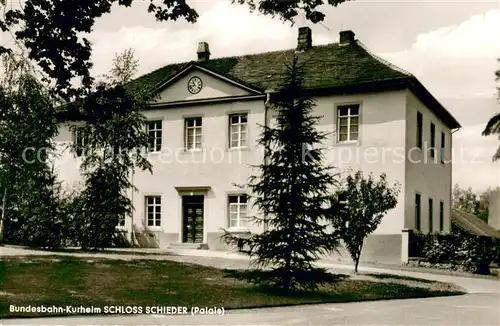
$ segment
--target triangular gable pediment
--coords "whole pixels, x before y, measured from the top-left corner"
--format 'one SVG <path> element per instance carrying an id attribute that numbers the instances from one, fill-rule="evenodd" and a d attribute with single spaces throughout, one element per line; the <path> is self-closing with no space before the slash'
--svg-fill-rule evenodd
<path id="1" fill-rule="evenodd" d="M 156 101 L 158 103 L 166 103 L 188 101 L 193 101 L 207 99 L 223 98 L 245 96 L 261 94 L 258 90 L 216 73 L 206 68 L 193 64 L 183 69 L 174 76 L 160 85 L 157 89 L 159 96 Z"/>

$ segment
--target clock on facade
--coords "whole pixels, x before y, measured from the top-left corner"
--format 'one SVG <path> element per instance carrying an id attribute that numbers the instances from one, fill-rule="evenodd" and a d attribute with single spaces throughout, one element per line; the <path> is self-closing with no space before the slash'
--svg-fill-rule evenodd
<path id="1" fill-rule="evenodd" d="M 200 92 L 203 86 L 203 83 L 200 77 L 195 76 L 191 78 L 190 78 L 187 85 L 188 91 L 192 94 L 196 94 Z"/>

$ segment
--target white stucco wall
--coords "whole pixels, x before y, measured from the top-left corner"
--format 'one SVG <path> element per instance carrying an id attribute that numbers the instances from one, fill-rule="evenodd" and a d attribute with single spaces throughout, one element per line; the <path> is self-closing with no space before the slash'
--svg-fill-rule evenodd
<path id="1" fill-rule="evenodd" d="M 271 122 L 271 112 L 266 123 L 264 100 L 242 101 L 150 109 L 143 114 L 150 120 L 162 120 L 162 153 L 147 154 L 153 165 L 153 173 L 136 171 L 132 181 L 139 191 L 131 194 L 135 208 L 133 219 L 136 229 L 170 235 L 170 241 L 181 241 L 182 219 L 181 195 L 176 188 L 210 187 L 205 197 L 204 218 L 204 237 L 206 242 L 208 233 L 216 233 L 228 227 L 227 194 L 243 192 L 235 184 L 245 184 L 252 173 L 250 165 L 262 163 L 263 153 L 256 143 L 261 131 L 258 125 Z M 397 182 L 402 184 L 397 207 L 388 213 L 375 233 L 379 235 L 400 235 L 402 228 L 413 228 L 414 212 L 414 191 L 422 192 L 422 228 L 426 228 L 427 197 L 432 196 L 435 202 L 435 227 L 439 226 L 439 200 L 445 200 L 445 229 L 449 228 L 449 208 L 451 192 L 451 165 L 442 166 L 409 164 L 405 154 L 415 141 L 416 113 L 417 108 L 424 114 L 424 141 L 428 137 L 429 119 L 435 120 L 438 147 L 442 125 L 414 96 L 404 90 L 380 93 L 316 97 L 316 116 L 322 116 L 319 128 L 331 134 L 324 145 L 330 149 L 327 154 L 327 163 L 336 167 L 334 172 L 344 173 L 360 169 L 366 174 L 373 173 L 377 177 L 386 172 L 390 184 Z M 161 93 L 160 102 L 193 99 L 186 86 L 188 80 L 194 75 L 202 77 L 205 87 L 196 98 L 211 98 L 225 96 L 248 95 L 248 91 L 214 78 L 202 72 L 193 72 L 182 78 Z M 355 103 L 360 105 L 360 134 L 358 142 L 346 144 L 336 142 L 336 106 Z M 248 141 L 250 148 L 236 151 L 228 149 L 228 116 L 232 113 L 248 113 Z M 184 147 L 184 120 L 188 117 L 203 117 L 202 152 L 185 152 Z M 148 229 L 145 225 L 145 208 L 144 197 L 150 195 L 162 195 L 162 215 L 161 228 Z M 70 186 L 79 180 L 79 163 L 72 153 L 64 151 L 56 165 L 62 178 Z M 62 125 L 57 140 L 61 143 L 72 141 L 68 125 Z M 445 129 L 447 136 L 447 157 L 451 157 L 451 142 L 450 131 Z M 131 230 L 131 221 L 127 218 L 126 229 Z M 259 231 L 261 227 L 252 227 L 250 231 Z"/>
<path id="2" fill-rule="evenodd" d="M 205 225 L 204 232 L 220 232 L 220 228 L 228 228 L 227 193 L 243 191 L 233 184 L 245 184 L 251 172 L 250 164 L 259 164 L 262 160 L 262 153 L 254 145 L 260 132 L 258 124 L 264 124 L 264 101 L 249 101 L 196 106 L 149 111 L 145 113 L 146 117 L 153 120 L 163 119 L 163 153 L 149 153 L 149 158 L 153 165 L 153 174 L 138 171 L 134 176 L 134 184 L 140 190 L 134 194 L 134 204 L 136 208 L 134 219 L 138 227 L 142 229 L 145 215 L 144 208 L 144 196 L 153 195 L 161 195 L 163 213 L 161 231 L 167 233 L 180 233 L 182 224 L 182 209 L 180 196 L 175 187 L 210 187 L 205 199 Z M 239 150 L 229 150 L 228 145 L 228 114 L 233 113 L 244 113 L 248 113 L 248 123 L 249 127 L 248 136 L 250 148 Z M 202 152 L 197 152 L 184 151 L 184 117 L 202 116 Z"/>
<path id="3" fill-rule="evenodd" d="M 191 105 L 186 107 L 173 107 L 150 110 L 143 113 L 148 120 L 162 120 L 162 153 L 148 153 L 148 158 L 153 166 L 153 174 L 146 171 L 135 171 L 132 182 L 139 190 L 130 194 L 135 208 L 133 222 L 137 231 L 151 231 L 155 233 L 178 234 L 180 239 L 182 227 L 182 212 L 181 195 L 175 187 L 211 187 L 205 195 L 204 216 L 204 225 L 205 241 L 209 232 L 220 232 L 222 228 L 228 228 L 227 194 L 246 192 L 238 184 L 244 185 L 251 172 L 250 165 L 262 163 L 263 152 L 256 147 L 257 138 L 260 134 L 260 125 L 264 125 L 264 100 L 249 100 L 212 104 Z M 180 79 L 162 92 L 158 102 L 187 100 L 228 96 L 248 95 L 248 91 L 216 79 L 202 72 L 193 72 Z M 69 124 L 61 124 L 56 140 L 61 150 L 59 158 L 55 163 L 60 179 L 63 180 L 67 189 L 74 189 L 82 179 L 79 169 L 81 158 L 77 158 L 66 146 L 73 140 Z M 229 114 L 248 113 L 248 126 L 247 138 L 249 147 L 237 150 L 229 149 Z M 189 117 L 202 117 L 202 152 L 184 151 L 184 119 Z M 161 228 L 148 228 L 145 224 L 145 198 L 149 195 L 162 195 L 162 215 Z M 195 75 L 202 77 L 204 84 L 202 91 L 196 95 L 189 94 L 186 86 L 188 79 Z M 125 228 L 131 231 L 131 221 L 127 218 Z M 260 227 L 250 227 L 250 231 L 259 231 Z"/>
<path id="4" fill-rule="evenodd" d="M 74 153 L 70 151 L 70 146 L 73 141 L 73 137 L 70 128 L 70 124 L 64 123 L 59 126 L 59 132 L 55 139 L 58 149 L 58 158 L 54 161 L 54 165 L 57 172 L 59 180 L 62 181 L 62 185 L 66 191 L 77 191 L 81 185 L 82 178 L 81 177 L 80 168 L 81 158 L 77 158 Z"/>
<path id="5" fill-rule="evenodd" d="M 439 231 L 439 202 L 444 201 L 444 231 L 448 232 L 450 228 L 452 177 L 452 141 L 451 130 L 432 112 L 415 97 L 409 90 L 406 96 L 407 100 L 406 113 L 406 152 L 409 153 L 405 179 L 406 197 L 404 228 L 415 229 L 415 193 L 421 193 L 421 229 L 424 233 L 429 231 L 428 213 L 429 209 L 429 198 L 433 198 L 433 232 Z M 435 162 L 431 157 L 426 148 L 430 147 L 430 125 L 431 121 L 435 126 L 437 156 Z M 417 111 L 423 114 L 423 151 L 417 149 Z M 440 163 L 441 132 L 445 132 L 445 164 Z"/>
<path id="6" fill-rule="evenodd" d="M 193 70 L 177 80 L 162 91 L 159 95 L 158 102 L 175 102 L 180 101 L 202 99 L 223 97 L 230 96 L 237 96 L 250 95 L 250 92 L 242 88 L 236 87 L 227 82 L 218 79 L 207 73 L 197 70 Z M 203 86 L 200 92 L 196 94 L 191 94 L 188 90 L 188 81 L 194 76 L 201 77 L 203 84 Z"/>
<path id="7" fill-rule="evenodd" d="M 361 170 L 366 175 L 372 172 L 377 179 L 382 173 L 386 173 L 390 186 L 396 182 L 403 183 L 405 166 L 404 157 L 404 137 L 399 136 L 405 133 L 405 92 L 395 92 L 316 97 L 316 110 L 314 115 L 322 117 L 319 124 L 321 130 L 330 134 L 322 146 L 329 149 L 326 152 L 326 163 L 334 168 L 334 172 L 339 173 L 342 178 L 354 171 Z M 359 141 L 352 143 L 337 142 L 337 105 L 360 104 L 360 126 Z M 404 189 L 401 188 L 398 206 L 389 212 L 375 233 L 380 234 L 399 234 L 403 226 L 401 217 L 404 209 Z M 268 124 L 272 123 L 275 118 L 275 113 L 268 114 Z"/>
<path id="8" fill-rule="evenodd" d="M 336 167 L 336 171 L 342 173 L 342 177 L 353 171 L 360 170 L 366 175 L 372 172 L 377 179 L 382 173 L 386 173 L 390 186 L 396 182 L 404 184 L 405 167 L 403 154 L 405 125 L 405 93 L 401 91 L 394 92 L 348 95 L 317 98 L 317 109 L 318 115 L 322 115 L 321 128 L 332 134 L 325 145 L 331 148 L 327 156 L 328 163 Z M 358 142 L 345 144 L 337 142 L 336 124 L 337 118 L 337 112 L 336 107 L 339 105 L 360 103 L 360 130 Z M 404 201 L 405 191 L 402 187 L 398 200 L 398 205 L 385 216 L 375 234 L 400 234 L 403 227 Z"/>

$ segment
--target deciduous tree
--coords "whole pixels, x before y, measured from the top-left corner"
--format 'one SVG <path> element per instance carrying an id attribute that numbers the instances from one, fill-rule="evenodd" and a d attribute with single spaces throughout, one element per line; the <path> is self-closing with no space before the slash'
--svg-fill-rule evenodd
<path id="1" fill-rule="evenodd" d="M 134 208 L 127 191 L 136 190 L 130 178 L 135 168 L 152 171 L 152 167 L 143 151 L 148 146 L 149 138 L 145 127 L 146 120 L 142 113 L 149 105 L 153 97 L 145 90 L 139 90 L 129 91 L 122 86 L 134 75 L 138 63 L 133 56 L 133 51 L 129 49 L 115 57 L 111 71 L 110 82 L 99 85 L 82 103 L 76 103 L 78 116 L 82 124 L 72 126 L 73 130 L 78 132 L 85 140 L 82 147 L 84 154 L 81 167 L 85 181 L 85 188 L 78 200 L 82 205 L 73 205 L 81 210 L 75 213 L 76 231 L 80 245 L 86 249 L 100 249 L 111 245 L 119 221 L 131 216 Z M 73 149 L 77 146 L 75 142 Z"/>
<path id="2" fill-rule="evenodd" d="M 25 48 L 30 59 L 34 60 L 42 69 L 50 80 L 55 81 L 56 93 L 67 100 L 83 94 L 80 87 L 72 85 L 72 79 L 77 78 L 85 88 L 92 88 L 93 82 L 90 72 L 92 65 L 91 59 L 92 45 L 84 36 L 92 31 L 97 19 L 112 12 L 116 5 L 130 7 L 139 0 L 81 0 L 77 1 L 61 0 L 25 0 L 16 7 L 17 2 L 4 0 L 0 0 L 0 6 L 4 15 L 0 19 L 0 30 L 11 33 L 19 44 Z M 314 23 L 322 21 L 325 16 L 318 8 L 326 3 L 335 6 L 349 0 L 301 0 L 293 1 L 271 0 L 226 0 L 231 2 L 249 6 L 250 11 L 257 11 L 263 15 L 277 16 L 282 20 L 290 22 L 302 12 L 306 19 Z M 181 18 L 191 23 L 195 23 L 200 15 L 190 6 L 187 0 L 168 0 L 156 1 L 150 0 L 147 9 L 158 21 L 176 21 Z M 4 43 L 0 48 L 0 53 L 12 52 L 12 47 Z"/>
<path id="3" fill-rule="evenodd" d="M 380 175 L 380 180 L 376 181 L 373 175 L 364 176 L 360 170 L 352 174 L 347 176 L 343 190 L 332 199 L 331 212 L 331 219 L 333 227 L 340 235 L 347 250 L 350 254 L 355 264 L 355 272 L 357 273 L 360 258 L 365 238 L 376 230 L 385 215 L 397 205 L 397 199 L 400 187 L 397 183 L 392 187 L 389 186 L 385 174 Z"/>
<path id="4" fill-rule="evenodd" d="M 493 193 L 493 189 L 490 188 L 480 193 L 475 193 L 471 187 L 467 189 L 459 188 L 461 187 L 457 184 L 453 187 L 452 196 L 452 207 L 468 213 L 473 214 L 477 216 L 481 219 L 486 222 L 488 221 L 489 211 L 489 199 L 492 193 Z"/>
<path id="5" fill-rule="evenodd" d="M 120 85 L 124 86 L 127 82 L 131 81 L 137 72 L 139 67 L 139 59 L 135 57 L 135 52 L 132 48 L 128 48 L 121 53 L 116 53 L 113 59 L 112 66 L 109 73 L 103 76 L 104 78 L 103 82 L 109 85 L 115 86 Z"/>
<path id="6" fill-rule="evenodd" d="M 59 246 L 63 238 L 62 229 L 62 222 L 57 203 L 58 190 L 55 178 L 55 172 L 49 161 L 50 156 L 55 154 L 54 137 L 57 133 L 57 123 L 55 119 L 55 104 L 49 93 L 47 86 L 37 80 L 36 76 L 28 63 L 24 60 L 18 61 L 15 57 L 4 54 L 1 59 L 5 60 L 3 80 L 0 86 L 0 183 L 2 198 L 2 228 L 4 241 L 18 244 L 53 248 Z"/>

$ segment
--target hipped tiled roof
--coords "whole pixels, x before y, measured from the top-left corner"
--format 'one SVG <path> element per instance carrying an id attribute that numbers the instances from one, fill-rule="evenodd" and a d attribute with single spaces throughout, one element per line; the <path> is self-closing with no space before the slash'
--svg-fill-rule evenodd
<path id="1" fill-rule="evenodd" d="M 201 66 L 226 77 L 244 81 L 263 91 L 267 89 L 274 89 L 278 87 L 285 68 L 285 64 L 295 53 L 303 65 L 305 74 L 304 87 L 313 89 L 378 81 L 400 79 L 409 76 L 375 59 L 362 46 L 355 44 L 344 46 L 335 43 L 333 44 L 315 46 L 305 52 L 297 52 L 293 49 L 233 57 L 217 58 L 205 61 L 194 61 L 182 64 L 172 64 L 159 69 L 137 79 L 133 83 L 148 87 L 153 87 L 162 82 L 169 79 L 189 63 Z"/>
<path id="2" fill-rule="evenodd" d="M 154 90 L 189 66 L 200 66 L 220 75 L 261 91 L 272 90 L 276 91 L 279 87 L 286 63 L 295 53 L 304 69 L 304 87 L 311 90 L 323 90 L 330 94 L 359 93 L 377 91 L 410 89 L 428 107 L 432 110 L 451 128 L 457 128 L 461 126 L 453 117 L 425 88 L 414 76 L 384 61 L 370 53 L 358 40 L 348 45 L 341 45 L 337 43 L 315 46 L 303 52 L 298 52 L 294 49 L 231 57 L 217 58 L 204 61 L 193 61 L 182 63 L 170 64 L 138 78 L 130 83 L 128 87 Z"/>

